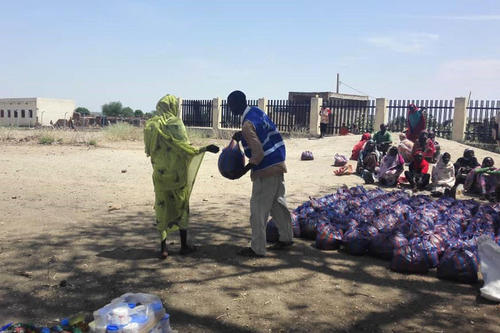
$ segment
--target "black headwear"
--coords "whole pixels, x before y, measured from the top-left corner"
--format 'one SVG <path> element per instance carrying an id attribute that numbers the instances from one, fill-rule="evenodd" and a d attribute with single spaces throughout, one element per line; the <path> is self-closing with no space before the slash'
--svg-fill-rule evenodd
<path id="1" fill-rule="evenodd" d="M 242 115 L 247 106 L 247 102 L 245 94 L 241 91 L 237 90 L 230 93 L 227 99 L 227 102 L 230 110 L 235 114 Z"/>

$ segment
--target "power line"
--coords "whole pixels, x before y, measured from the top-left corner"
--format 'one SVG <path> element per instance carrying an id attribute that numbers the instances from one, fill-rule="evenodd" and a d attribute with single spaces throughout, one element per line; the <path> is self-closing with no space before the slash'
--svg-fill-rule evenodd
<path id="1" fill-rule="evenodd" d="M 355 91 L 362 94 L 367 96 L 370 97 L 371 97 L 368 93 L 361 91 L 355 88 L 354 88 L 343 81 L 340 81 L 340 84 L 342 84 Z"/>

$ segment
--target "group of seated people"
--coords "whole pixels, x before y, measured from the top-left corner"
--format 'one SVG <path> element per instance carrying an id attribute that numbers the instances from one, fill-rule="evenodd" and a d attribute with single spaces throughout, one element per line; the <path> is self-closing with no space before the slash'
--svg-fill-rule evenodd
<path id="1" fill-rule="evenodd" d="M 412 189 L 417 190 L 430 189 L 433 196 L 448 196 L 455 197 L 458 185 L 462 184 L 466 192 L 480 195 L 481 199 L 486 199 L 493 201 L 500 199 L 500 169 L 496 169 L 492 157 L 486 157 L 480 166 L 474 154 L 474 150 L 466 149 L 461 157 L 454 163 L 451 162 L 451 156 L 448 152 L 440 153 L 440 146 L 435 140 L 434 133 L 422 131 L 418 137 L 418 140 L 414 143 L 406 138 L 405 134 L 400 134 L 400 143 L 393 147 L 390 135 L 385 125 L 381 125 L 380 131 L 376 133 L 373 137 L 368 133 L 363 134 L 361 140 L 354 146 L 351 159 L 357 160 L 356 173 L 362 177 L 367 185 L 378 181 L 380 185 L 389 187 L 398 185 L 402 180 L 406 179 Z M 434 164 L 431 174 L 429 168 L 430 164 Z M 408 170 L 404 171 L 406 164 L 408 165 Z M 401 177 L 404 172 L 404 178 Z"/>

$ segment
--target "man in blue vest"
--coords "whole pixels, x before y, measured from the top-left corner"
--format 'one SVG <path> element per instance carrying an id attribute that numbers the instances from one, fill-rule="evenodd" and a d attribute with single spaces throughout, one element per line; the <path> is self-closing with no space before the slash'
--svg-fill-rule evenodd
<path id="1" fill-rule="evenodd" d="M 291 223 L 291 215 L 287 207 L 285 195 L 284 174 L 286 170 L 285 159 L 286 155 L 285 144 L 275 125 L 263 111 L 256 107 L 249 107 L 244 93 L 240 91 L 233 91 L 227 98 L 228 105 L 231 112 L 241 116 L 242 130 L 236 133 L 233 137 L 236 141 L 241 141 L 247 157 L 249 161 L 239 177 L 251 170 L 251 179 L 253 183 L 250 205 L 251 214 L 250 219 L 252 231 L 251 247 L 242 249 L 238 254 L 250 257 L 263 257 L 266 252 L 266 224 L 270 214 L 279 230 L 280 240 L 270 248 L 276 250 L 287 249 L 293 244 L 292 239 L 293 235 Z"/>

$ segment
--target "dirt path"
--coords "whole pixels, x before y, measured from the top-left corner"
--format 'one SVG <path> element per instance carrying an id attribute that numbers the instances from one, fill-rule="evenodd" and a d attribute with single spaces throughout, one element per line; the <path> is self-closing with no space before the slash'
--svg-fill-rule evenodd
<path id="1" fill-rule="evenodd" d="M 218 174 L 215 155 L 206 155 L 191 200 L 193 239 L 201 250 L 189 258 L 176 255 L 179 245 L 177 236 L 170 238 L 172 255 L 165 263 L 156 259 L 157 235 L 153 223 L 153 193 L 150 164 L 140 143 L 124 143 L 113 147 L 95 148 L 63 146 L 13 145 L 0 146 L 0 296 L 0 324 L 9 321 L 51 321 L 82 310 L 91 311 L 105 304 L 113 298 L 129 291 L 150 292 L 161 296 L 172 317 L 172 325 L 181 332 L 236 332 L 401 331 L 438 332 L 442 331 L 499 332 L 500 308 L 477 297 L 480 285 L 465 285 L 437 280 L 433 272 L 427 276 L 403 275 L 388 271 L 388 262 L 368 257 L 353 257 L 343 253 L 318 251 L 307 241 L 300 240 L 290 253 L 272 254 L 264 259 L 244 259 L 234 255 L 239 247 L 247 245 L 250 233 L 248 218 L 251 183 L 248 177 L 235 181 L 225 180 Z M 358 136 L 317 140 L 299 139 L 287 140 L 288 164 L 289 172 L 286 177 L 289 205 L 291 210 L 309 197 L 329 193 L 342 184 L 352 185 L 362 183 L 356 176 L 335 177 L 331 165 L 335 151 L 348 155 Z M 454 160 L 462 153 L 465 146 L 441 139 L 444 152 L 449 150 Z M 311 162 L 298 161 L 302 150 L 312 150 L 316 159 Z M 500 156 L 476 149 L 478 159 L 493 154 L 496 162 L 500 166 Z"/>

